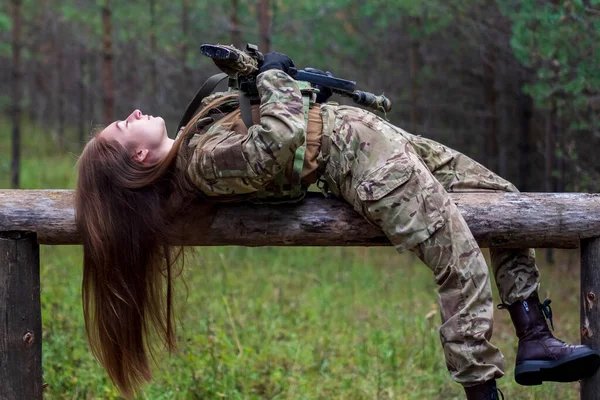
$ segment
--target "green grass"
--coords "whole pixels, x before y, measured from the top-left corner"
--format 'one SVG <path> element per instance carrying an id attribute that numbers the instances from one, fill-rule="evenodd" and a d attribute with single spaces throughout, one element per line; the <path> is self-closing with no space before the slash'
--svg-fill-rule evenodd
<path id="1" fill-rule="evenodd" d="M 462 388 L 451 380 L 446 369 L 437 331 L 440 321 L 436 303 L 436 287 L 429 270 L 409 253 L 400 256 L 391 248 L 280 248 L 202 247 L 188 258 L 183 276 L 187 287 L 178 282 L 179 350 L 171 356 L 159 353 L 153 382 L 140 393 L 139 399 L 461 399 L 465 396 Z M 118 394 L 90 353 L 85 337 L 80 295 L 81 271 L 81 248 L 77 246 L 41 246 L 41 269 L 43 333 L 43 368 L 46 399 L 117 399 Z M 27 125 L 24 136 L 22 188 L 72 188 L 75 181 L 74 165 L 78 147 L 69 145 L 65 154 L 57 154 L 54 141 L 38 128 Z M 570 251 L 557 254 L 559 268 L 542 265 L 542 295 L 552 296 L 557 336 L 573 342 L 579 341 L 578 252 Z M 546 384 L 536 387 L 520 387 L 512 377 L 517 342 L 507 311 L 496 312 L 493 342 L 507 357 L 507 376 L 498 382 L 507 399 L 579 399 L 578 384 Z M 0 120 L 0 188 L 7 188 L 11 126 Z"/>

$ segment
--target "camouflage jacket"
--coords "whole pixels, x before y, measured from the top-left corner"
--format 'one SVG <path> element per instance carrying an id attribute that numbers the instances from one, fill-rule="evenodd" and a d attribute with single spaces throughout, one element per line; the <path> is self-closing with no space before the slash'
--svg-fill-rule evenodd
<path id="1" fill-rule="evenodd" d="M 193 184 L 206 196 L 222 199 L 240 200 L 257 197 L 286 197 L 276 193 L 277 185 L 273 185 L 274 181 L 281 178 L 292 161 L 296 150 L 303 142 L 306 126 L 302 96 L 298 83 L 282 71 L 271 70 L 257 76 L 257 84 L 260 96 L 260 123 L 252 126 L 244 133 L 230 129 L 231 125 L 215 123 L 207 131 L 195 135 L 189 143 L 192 152 L 187 168 L 187 174 Z M 375 130 L 382 130 L 382 124 L 394 130 L 407 140 L 430 171 L 434 171 L 446 164 L 453 158 L 455 152 L 432 140 L 413 135 L 394 126 L 367 110 L 349 106 L 338 106 L 334 103 L 321 106 L 319 111 L 321 118 L 322 136 L 331 136 L 333 143 L 349 138 L 348 131 L 355 124 Z M 359 146 L 366 155 L 367 151 L 360 142 L 352 145 Z M 327 154 L 319 163 L 325 164 L 329 158 Z"/>
<path id="2" fill-rule="evenodd" d="M 306 127 L 302 95 L 296 81 L 280 70 L 269 70 L 257 76 L 257 85 L 260 97 L 260 123 L 249 127 L 247 135 L 242 135 L 217 123 L 210 127 L 207 132 L 197 135 L 189 145 L 195 147 L 187 168 L 187 173 L 192 183 L 208 196 L 227 197 L 256 193 L 264 189 L 291 161 L 298 146 L 302 144 Z"/>

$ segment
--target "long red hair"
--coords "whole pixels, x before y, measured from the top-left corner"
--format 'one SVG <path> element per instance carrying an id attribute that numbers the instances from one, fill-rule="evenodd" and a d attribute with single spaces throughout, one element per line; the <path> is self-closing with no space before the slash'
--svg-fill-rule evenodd
<path id="1" fill-rule="evenodd" d="M 186 179 L 185 172 L 189 156 L 188 139 L 194 132 L 194 121 L 206 116 L 227 98 L 214 101 L 201 110 L 174 143 L 172 149 L 157 164 L 145 166 L 133 160 L 128 150 L 115 141 L 107 140 L 97 134 L 87 143 L 77 163 L 79 175 L 75 193 L 75 217 L 77 229 L 83 240 L 83 267 L 82 298 L 86 330 L 91 349 L 116 386 L 125 397 L 131 398 L 142 384 L 152 378 L 149 359 L 154 347 L 150 338 L 155 334 L 170 353 L 175 349 L 176 341 L 173 308 L 173 290 L 174 266 L 178 263 L 183 268 L 183 247 L 170 245 L 185 239 L 185 227 L 173 223 L 181 219 L 178 214 L 191 202 L 198 198 L 198 193 Z"/>

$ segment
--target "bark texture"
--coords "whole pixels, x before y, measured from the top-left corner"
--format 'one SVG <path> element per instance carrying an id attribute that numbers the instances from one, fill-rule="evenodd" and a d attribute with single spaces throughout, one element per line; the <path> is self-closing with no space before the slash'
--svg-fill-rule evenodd
<path id="1" fill-rule="evenodd" d="M 40 297 L 39 248 L 34 233 L 20 232 L 0 232 L 0 321 L 0 395 L 1 400 L 19 400 L 23 399 L 42 400 L 42 352 L 41 343 L 42 335 Z"/>
<path id="2" fill-rule="evenodd" d="M 259 50 L 264 54 L 265 54 L 271 51 L 271 44 L 272 40 L 271 35 L 271 23 L 270 4 L 270 0 L 260 0 L 258 4 L 258 9 L 259 37 Z"/>
<path id="3" fill-rule="evenodd" d="M 106 0 L 102 9 L 103 48 L 103 78 L 104 100 L 104 120 L 105 124 L 111 123 L 114 119 L 114 113 L 115 95 L 114 90 L 112 69 L 113 65 L 112 34 L 112 21 L 111 23 L 112 14 L 110 6 L 110 0 Z"/>
<path id="4" fill-rule="evenodd" d="M 300 204 L 278 205 L 257 205 L 248 203 L 216 204 L 214 217 L 207 231 L 199 227 L 197 231 L 191 230 L 186 245 L 295 246 L 378 246 L 389 245 L 388 240 L 379 229 L 369 224 L 343 201 L 334 198 L 326 199 L 319 193 L 311 193 Z M 600 195 L 579 193 L 471 193 L 467 194 L 451 194 L 481 247 L 538 247 L 575 248 L 579 246 L 579 240 L 600 236 Z M 39 244 L 77 244 L 81 241 L 74 226 L 73 193 L 68 190 L 0 190 L 0 231 L 20 230 L 37 232 Z M 187 217 L 200 214 L 192 206 Z"/>
<path id="5" fill-rule="evenodd" d="M 12 33 L 12 45 L 13 49 L 12 60 L 12 139 L 11 166 L 11 186 L 17 189 L 20 185 L 20 170 L 21 142 L 21 79 L 22 75 L 21 68 L 21 0 L 12 0 L 11 7 L 13 20 Z"/>
<path id="6" fill-rule="evenodd" d="M 600 344 L 600 314 L 599 309 L 600 297 L 600 267 L 600 238 L 594 238 L 581 241 L 581 310 L 580 314 L 581 328 L 581 343 L 598 350 Z M 581 382 L 581 399 L 597 399 L 600 392 L 600 372 L 597 371 L 593 376 Z"/>

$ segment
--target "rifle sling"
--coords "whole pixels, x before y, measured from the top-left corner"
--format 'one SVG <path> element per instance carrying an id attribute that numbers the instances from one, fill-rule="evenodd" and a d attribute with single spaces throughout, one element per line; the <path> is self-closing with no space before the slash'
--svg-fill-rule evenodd
<path id="1" fill-rule="evenodd" d="M 229 76 L 225 73 L 220 73 L 212 76 L 206 80 L 197 93 L 193 99 L 188 105 L 180 121 L 176 131 L 179 132 L 182 127 L 187 125 L 187 124 L 195 114 L 202 102 L 205 97 L 211 94 L 218 84 Z"/>
<path id="2" fill-rule="evenodd" d="M 243 92 L 240 92 L 239 98 L 240 110 L 242 119 L 247 128 L 249 128 L 254 124 L 252 116 L 251 102 L 249 96 Z"/>

